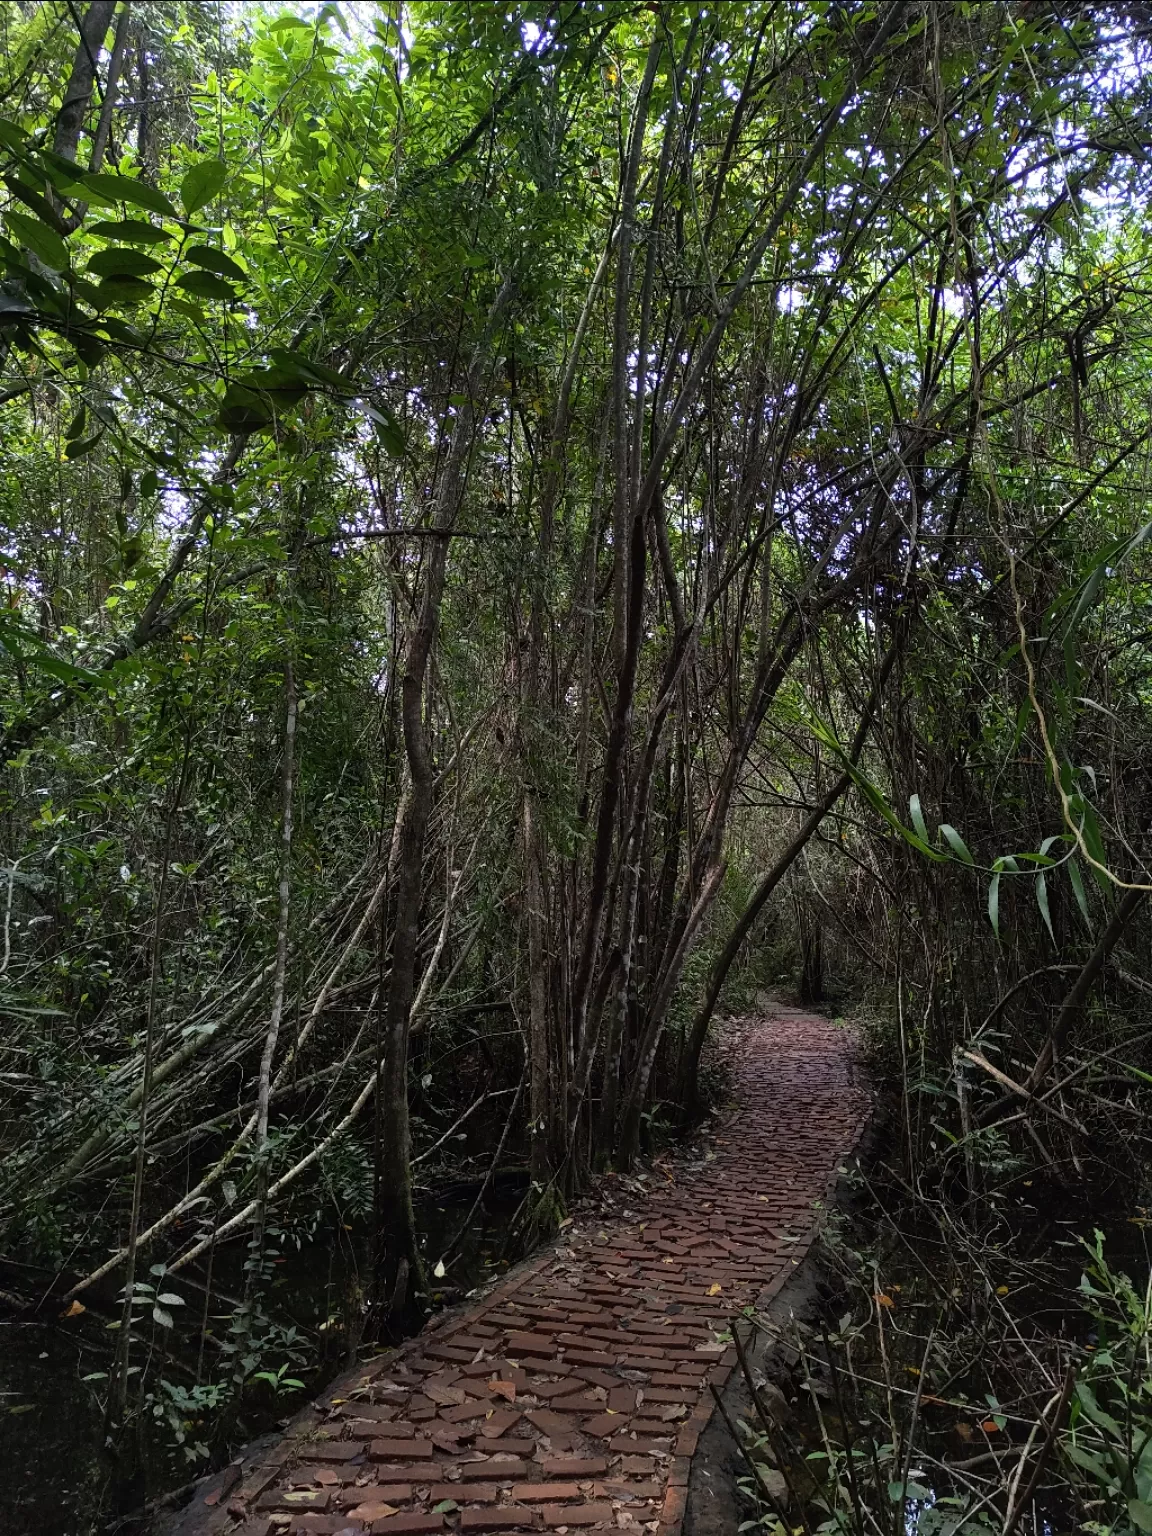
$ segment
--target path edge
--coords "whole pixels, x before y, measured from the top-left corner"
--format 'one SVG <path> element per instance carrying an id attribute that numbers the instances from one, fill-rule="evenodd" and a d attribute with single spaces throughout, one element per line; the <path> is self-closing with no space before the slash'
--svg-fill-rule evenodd
<path id="1" fill-rule="evenodd" d="M 797 1283 L 826 1227 L 829 1216 L 839 1205 L 838 1190 L 846 1171 L 842 1165 L 857 1154 L 873 1124 L 876 1104 L 858 1053 L 852 1060 L 853 1071 L 861 1073 L 860 1087 L 867 1097 L 866 1106 L 860 1115 L 843 1150 L 838 1153 L 818 1202 L 813 1201 L 814 1221 L 792 1257 L 791 1267 L 775 1276 L 757 1297 L 756 1311 L 765 1311 L 790 1287 Z M 693 1536 L 685 1524 L 688 1513 L 693 1461 L 699 1441 L 717 1414 L 711 1391 L 699 1402 L 677 1437 L 657 1536 Z M 735 1381 L 738 1361 L 735 1345 L 729 1347 L 705 1380 L 707 1385 L 723 1395 Z"/>

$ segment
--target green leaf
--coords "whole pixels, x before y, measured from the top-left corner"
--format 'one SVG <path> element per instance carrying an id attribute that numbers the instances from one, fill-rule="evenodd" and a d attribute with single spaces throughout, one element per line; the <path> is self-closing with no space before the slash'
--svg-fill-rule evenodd
<path id="1" fill-rule="evenodd" d="M 49 200 L 38 191 L 11 173 L 7 173 L 3 178 L 6 184 L 15 196 L 39 219 L 61 236 L 67 236 L 68 230 L 59 213 Z"/>
<path id="2" fill-rule="evenodd" d="M 106 278 L 100 285 L 97 291 L 99 308 L 103 309 L 114 306 L 135 307 L 151 298 L 155 291 L 152 286 L 141 278 L 129 275 Z"/>
<path id="3" fill-rule="evenodd" d="M 227 430 L 238 432 L 252 432 L 267 426 L 272 422 L 274 413 L 270 403 L 257 392 L 235 383 L 230 383 L 227 387 L 217 417 L 218 424 Z"/>
<path id="4" fill-rule="evenodd" d="M 154 1305 L 152 1311 L 153 1320 L 163 1328 L 168 1329 L 173 1327 L 174 1321 L 171 1313 L 167 1311 L 159 1305 Z"/>
<path id="5" fill-rule="evenodd" d="M 940 826 L 940 833 L 956 855 L 965 863 L 969 865 L 974 865 L 974 860 L 972 855 L 963 839 L 953 826 L 943 822 Z"/>
<path id="6" fill-rule="evenodd" d="M 892 1502 L 899 1503 L 904 1499 L 921 1500 L 931 1498 L 931 1490 L 914 1481 L 910 1481 L 906 1484 L 900 1480 L 889 1481 L 888 1488 L 889 1496 Z"/>
<path id="7" fill-rule="evenodd" d="M 78 356 L 89 368 L 93 368 L 99 364 L 105 354 L 105 349 L 95 338 L 82 334 L 73 335 L 69 338 Z"/>
<path id="8" fill-rule="evenodd" d="M 1001 874 L 1006 870 L 1017 873 L 1018 867 L 1014 858 L 1008 854 L 997 859 L 992 866 L 993 872 L 989 887 L 988 902 L 988 913 L 990 922 L 996 937 L 1000 938 L 999 913 L 999 893 Z"/>
<path id="9" fill-rule="evenodd" d="M 108 173 L 89 173 L 80 178 L 81 184 L 87 189 L 113 202 L 126 202 L 170 218 L 178 218 L 177 211 L 170 201 L 158 190 L 136 179 Z"/>
<path id="10" fill-rule="evenodd" d="M 1056 942 L 1050 913 L 1045 870 L 1040 870 L 1036 877 L 1036 897 L 1041 915 L 1053 944 Z"/>
<path id="11" fill-rule="evenodd" d="M 293 371 L 297 376 L 306 381 L 330 386 L 348 391 L 356 387 L 344 375 L 331 368 L 307 358 L 298 352 L 282 349 L 271 349 L 268 355 L 279 367 Z"/>
<path id="12" fill-rule="evenodd" d="M 127 247 L 114 247 L 97 252 L 89 259 L 88 270 L 102 277 L 142 277 L 154 275 L 163 271 L 161 264 L 152 257 L 140 251 Z"/>
<path id="13" fill-rule="evenodd" d="M 1152 1084 L 1152 1074 L 1145 1071 L 1131 1064 L 1117 1060 L 1116 1064 L 1125 1070 L 1131 1073 L 1139 1079 L 1149 1084 Z"/>
<path id="14" fill-rule="evenodd" d="M 197 245 L 188 248 L 184 254 L 191 263 L 226 278 L 241 282 L 247 281 L 247 274 L 239 264 L 222 252 L 212 247 Z"/>
<path id="15" fill-rule="evenodd" d="M 406 454 L 408 445 L 403 433 L 391 412 L 386 409 L 381 409 L 365 403 L 365 409 L 375 428 L 377 435 L 385 449 L 392 457 L 401 458 Z"/>
<path id="16" fill-rule="evenodd" d="M 346 38 L 350 36 L 348 27 L 337 4 L 329 3 L 323 6 L 317 18 L 317 26 L 321 28 L 328 20 L 333 20 Z"/>
<path id="17" fill-rule="evenodd" d="M 171 238 L 165 231 L 145 221 L 132 219 L 109 221 L 98 221 L 86 228 L 86 233 L 97 235 L 102 238 L 136 244 L 155 245 L 169 242 Z"/>
<path id="18" fill-rule="evenodd" d="M 29 658 L 30 662 L 41 670 L 63 681 L 72 682 L 79 682 L 91 685 L 106 686 L 109 680 L 105 675 L 76 666 L 50 654 L 42 652 Z"/>
<path id="19" fill-rule="evenodd" d="M 197 163 L 190 168 L 181 181 L 180 196 L 186 214 L 190 217 L 210 202 L 219 192 L 227 180 L 228 172 L 224 163 L 216 159 L 207 159 Z"/>
<path id="20" fill-rule="evenodd" d="M 914 829 L 921 840 L 927 843 L 931 840 L 923 814 L 919 794 L 913 794 L 910 798 L 909 805 L 910 815 Z"/>
<path id="21" fill-rule="evenodd" d="M 1098 1405 L 1094 1391 L 1089 1384 L 1081 1381 L 1075 1384 L 1076 1397 L 1085 1416 L 1120 1442 L 1124 1441 L 1124 1431 L 1116 1418 Z"/>
<path id="22" fill-rule="evenodd" d="M 1127 1508 L 1134 1525 L 1142 1532 L 1152 1533 L 1152 1505 L 1138 1498 L 1130 1498 L 1127 1503 Z"/>
<path id="23" fill-rule="evenodd" d="M 37 258 L 54 271 L 63 272 L 69 265 L 69 253 L 64 241 L 55 231 L 39 220 L 10 209 L 5 212 L 5 220 L 10 236 L 33 253 Z"/>
<path id="24" fill-rule="evenodd" d="M 1103 892 L 1111 894 L 1111 882 L 1101 866 L 1106 866 L 1107 860 L 1095 810 L 1080 794 L 1070 796 L 1070 808 L 1074 819 L 1078 819 L 1083 842 L 1093 862 L 1090 866 L 1093 876 Z"/>
<path id="25" fill-rule="evenodd" d="M 112 338 L 121 342 L 126 345 L 138 348 L 144 346 L 144 337 L 138 330 L 127 322 L 117 317 L 109 316 L 103 316 L 100 323 L 105 332 Z"/>
<path id="26" fill-rule="evenodd" d="M 227 302 L 236 300 L 238 296 L 235 290 L 221 278 L 204 270 L 184 274 L 176 280 L 176 287 L 199 297 Z"/>
<path id="27" fill-rule="evenodd" d="M 267 29 L 271 33 L 300 28 L 306 29 L 310 28 L 311 23 L 295 16 L 283 16 L 273 21 Z"/>
<path id="28" fill-rule="evenodd" d="M 1092 924 L 1081 873 L 1075 858 L 1069 860 L 1067 866 L 1070 883 L 1085 925 L 1091 933 Z"/>
<path id="29" fill-rule="evenodd" d="M 185 1304 L 184 1299 L 178 1295 L 171 1293 L 161 1293 L 157 1298 L 159 1303 L 169 1306 L 181 1306 Z"/>
<path id="30" fill-rule="evenodd" d="M 0 117 L 0 143 L 10 148 L 17 149 L 23 148 L 28 138 L 27 132 L 7 118 Z"/>
<path id="31" fill-rule="evenodd" d="M 69 441 L 65 449 L 65 459 L 71 461 L 84 457 L 93 450 L 103 437 L 105 429 L 101 427 L 95 434 L 85 439 Z"/>
<path id="32" fill-rule="evenodd" d="M 207 321 L 207 316 L 201 306 L 179 297 L 171 297 L 168 301 L 168 308 L 177 313 L 184 315 L 198 325 L 205 325 Z"/>
<path id="33" fill-rule="evenodd" d="M 451 1499 L 445 1499 L 433 1506 L 433 1512 L 442 1514 L 455 1512 L 459 1507 L 458 1503 Z"/>
<path id="34" fill-rule="evenodd" d="M 250 370 L 235 376 L 233 382 L 244 388 L 267 396 L 271 403 L 281 405 L 296 404 L 308 391 L 309 385 L 293 372 L 276 366 L 263 369 Z"/>

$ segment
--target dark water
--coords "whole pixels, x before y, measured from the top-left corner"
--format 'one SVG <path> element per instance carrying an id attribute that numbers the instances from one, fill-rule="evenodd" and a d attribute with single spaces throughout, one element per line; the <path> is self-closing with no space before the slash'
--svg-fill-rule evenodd
<path id="1" fill-rule="evenodd" d="M 159 1286 L 185 1297 L 170 1331 L 143 1325 L 133 1359 L 144 1368 L 144 1391 L 157 1399 L 137 1417 L 131 1442 L 114 1457 L 105 1447 L 104 1392 L 107 1377 L 115 1346 L 115 1305 L 95 1305 L 70 1318 L 54 1303 L 31 1314 L 0 1310 L 0 1536 L 91 1536 L 110 1531 L 130 1536 L 147 1528 L 138 1512 L 227 1458 L 234 1446 L 275 1430 L 334 1376 L 354 1362 L 358 1320 L 368 1277 L 366 1233 L 343 1226 L 321 1232 L 303 1247 L 285 1246 L 272 1262 L 263 1308 L 275 1332 L 261 1362 L 306 1385 L 277 1393 L 265 1382 L 249 1388 L 227 1443 L 212 1437 L 220 1418 L 206 1405 L 188 1404 L 198 1381 L 225 1380 L 229 1372 L 214 1341 L 228 1328 L 229 1300 L 242 1294 L 245 1251 L 241 1243 L 217 1254 L 207 1308 L 203 1274 L 182 1273 Z M 504 1242 L 521 1196 L 513 1189 L 489 1192 L 458 1246 L 435 1300 L 449 1302 L 505 1267 Z M 423 1201 L 418 1218 L 430 1269 L 470 1213 L 475 1191 Z M 209 1444 L 211 1460 L 178 1445 L 164 1408 L 169 1407 L 190 1447 Z M 160 1384 L 161 1377 L 189 1396 L 178 1402 Z M 202 1352 L 200 1331 L 206 1316 L 211 1333 Z"/>

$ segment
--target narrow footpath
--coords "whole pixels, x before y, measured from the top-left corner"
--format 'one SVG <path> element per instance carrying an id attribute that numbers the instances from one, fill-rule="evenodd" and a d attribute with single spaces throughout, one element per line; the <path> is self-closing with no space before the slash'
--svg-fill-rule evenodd
<path id="1" fill-rule="evenodd" d="M 763 1303 L 785 1283 L 816 1234 L 837 1165 L 855 1142 L 868 1110 L 846 1031 L 817 1016 L 779 1008 L 770 1018 L 740 1022 L 727 1040 L 733 1103 L 716 1125 L 704 1163 L 635 1200 L 610 1224 L 581 1218 L 554 1244 L 469 1307 L 447 1314 L 406 1344 L 345 1376 L 293 1422 L 285 1441 L 239 1469 L 234 1487 L 199 1498 L 177 1527 L 196 1536 L 273 1536 L 457 1532 L 637 1530 L 680 1536 L 692 1455 L 713 1410 L 709 1384 L 724 1385 L 735 1364 L 735 1351 L 721 1340 L 732 1316 L 750 1304 Z"/>

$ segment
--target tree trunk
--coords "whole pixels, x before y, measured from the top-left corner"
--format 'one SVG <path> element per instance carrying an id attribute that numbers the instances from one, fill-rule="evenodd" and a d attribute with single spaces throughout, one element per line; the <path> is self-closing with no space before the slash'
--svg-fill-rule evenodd
<path id="1" fill-rule="evenodd" d="M 115 8 L 115 0 L 92 0 L 80 23 L 80 36 L 63 102 L 57 116 L 53 147 L 55 153 L 68 160 L 76 160 L 80 135 L 96 83 L 97 63 Z"/>
<path id="2" fill-rule="evenodd" d="M 409 780 L 399 811 L 393 842 L 395 881 L 391 968 L 385 1004 L 379 1118 L 381 1127 L 376 1174 L 375 1306 L 379 1320 L 396 1329 L 416 1319 L 422 1309 L 423 1278 L 413 1211 L 407 1073 L 412 1004 L 415 992 L 425 841 L 432 803 L 433 775 L 424 719 L 424 693 L 429 661 L 435 643 L 445 582 L 450 532 L 462 502 L 475 422 L 475 401 L 485 371 L 495 331 L 512 294 L 511 281 L 504 283 L 493 305 L 465 381 L 466 401 L 456 418 L 432 521 L 433 539 L 417 619 L 405 649 L 401 671 L 401 717 Z"/>
<path id="3" fill-rule="evenodd" d="M 847 754 L 848 766 L 828 789 L 772 866 L 761 878 L 711 969 L 703 1000 L 694 1018 L 682 1059 L 680 1097 L 690 1115 L 697 1118 L 703 1111 L 698 1088 L 699 1065 L 711 1018 L 729 972 L 762 910 L 790 867 L 851 783 L 851 768 L 858 760 L 872 725 L 886 683 L 905 639 L 906 631 L 901 629 L 885 654 Z"/>

